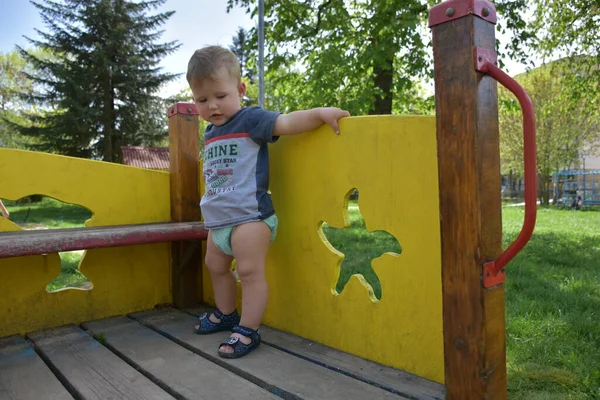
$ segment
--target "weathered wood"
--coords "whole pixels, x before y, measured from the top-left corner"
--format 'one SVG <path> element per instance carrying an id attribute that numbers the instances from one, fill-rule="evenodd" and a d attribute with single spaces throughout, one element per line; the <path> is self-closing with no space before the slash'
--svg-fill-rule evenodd
<path id="1" fill-rule="evenodd" d="M 506 375 L 504 289 L 501 285 L 488 290 L 483 288 L 481 278 L 483 264 L 501 253 L 501 211 L 497 96 L 497 86 L 494 80 L 475 71 L 473 46 L 494 50 L 494 25 L 475 16 L 470 15 L 432 27 L 435 76 L 441 231 L 446 395 L 448 399 L 506 399 Z"/>
<path id="2" fill-rule="evenodd" d="M 196 317 L 173 309 L 162 309 L 153 311 L 132 314 L 131 317 L 208 359 L 276 393 L 285 398 L 323 399 L 394 399 L 407 398 L 384 390 L 323 367 L 317 364 L 292 355 L 267 345 L 263 345 L 252 354 L 238 360 L 229 360 L 218 357 L 217 352 L 218 344 L 229 336 L 228 331 L 210 335 L 198 335 L 193 332 L 193 327 L 198 321 Z"/>
<path id="3" fill-rule="evenodd" d="M 199 221 L 200 217 L 198 182 L 198 164 L 199 154 L 198 131 L 198 113 L 195 106 L 191 103 L 179 103 L 169 109 L 170 194 L 171 200 L 171 219 L 176 222 Z M 173 304 L 177 307 L 185 307 L 195 303 L 201 297 L 201 278 L 200 267 L 202 263 L 202 247 L 195 243 L 181 241 L 172 243 L 172 276 Z"/>
<path id="4" fill-rule="evenodd" d="M 152 380 L 160 383 L 161 387 L 168 387 L 169 392 L 184 398 L 213 400 L 218 399 L 276 399 L 277 397 L 252 383 L 182 347 L 163 336 L 131 319 L 124 317 L 117 317 L 108 319 L 85 323 L 81 325 L 98 337 L 102 337 L 105 345 L 146 375 L 153 376 Z"/>
<path id="5" fill-rule="evenodd" d="M 73 398 L 33 349 L 21 336 L 16 335 L 0 339 L 0 399 L 12 399 L 16 400 L 25 399 L 37 399 L 60 400 Z"/>
<path id="6" fill-rule="evenodd" d="M 441 399 L 445 397 L 443 385 L 394 368 L 379 364 L 294 335 L 263 325 L 260 329 L 264 343 L 299 357 L 304 358 L 333 370 L 385 389 L 412 399 Z M 199 306 L 186 309 L 185 311 L 197 316 L 206 311 L 206 307 Z"/>
<path id="7" fill-rule="evenodd" d="M 55 370 L 62 381 L 76 397 L 86 399 L 170 399 L 174 398 L 141 374 L 79 328 L 71 325 L 57 328 L 35 332 L 28 335 L 46 362 Z"/>
<path id="8" fill-rule="evenodd" d="M 6 232 L 0 233 L 0 258 L 43 254 L 67 251 L 126 246 L 162 242 L 189 240 L 202 240 L 207 238 L 207 232 L 201 222 L 187 222 L 185 223 L 160 223 L 98 227 Z"/>

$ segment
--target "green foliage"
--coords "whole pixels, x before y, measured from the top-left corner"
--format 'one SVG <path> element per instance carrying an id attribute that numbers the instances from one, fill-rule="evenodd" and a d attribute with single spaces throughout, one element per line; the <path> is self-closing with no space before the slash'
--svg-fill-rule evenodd
<path id="1" fill-rule="evenodd" d="M 49 32 L 40 32 L 41 40 L 28 40 L 34 45 L 50 53 L 52 57 L 41 57 L 31 52 L 20 49 L 22 56 L 35 67 L 35 72 L 27 76 L 40 87 L 28 100 L 44 108 L 44 114 L 25 113 L 32 126 L 20 126 L 23 134 L 40 138 L 39 150 L 50 151 L 73 156 L 100 158 L 106 161 L 120 161 L 122 145 L 146 145 L 153 144 L 166 136 L 165 104 L 156 96 L 162 85 L 176 76 L 160 72 L 158 65 L 161 58 L 177 49 L 177 43 L 156 43 L 162 33 L 158 29 L 174 12 L 151 14 L 148 13 L 167 0 L 143 1 L 107 0 L 67 0 L 59 1 L 44 0 L 35 4 Z"/>
<path id="2" fill-rule="evenodd" d="M 259 91 L 257 82 L 253 82 L 250 78 L 245 77 L 241 79 L 246 85 L 246 94 L 244 100 L 243 99 L 244 106 L 256 106 L 258 103 L 258 97 Z"/>
<path id="3" fill-rule="evenodd" d="M 320 106 L 338 106 L 348 110 L 354 115 L 370 114 L 432 114 L 434 110 L 433 96 L 427 96 L 421 88 L 423 81 L 432 78 L 431 53 L 427 23 L 428 11 L 438 0 L 411 0 L 400 2 L 392 0 L 341 1 L 321 0 L 298 1 L 284 0 L 275 2 L 265 2 L 265 62 L 266 68 L 265 87 L 266 107 L 283 111 Z M 522 16 L 527 6 L 526 0 L 497 0 L 495 4 L 502 18 L 497 30 L 514 34 L 512 43 L 503 44 L 501 54 L 524 60 L 528 55 L 523 45 L 532 42 L 533 36 Z M 228 0 L 228 10 L 237 6 L 245 8 L 247 13 L 255 16 L 258 12 L 256 2 L 251 0 Z M 250 48 L 256 48 L 257 32 L 253 29 L 250 33 Z M 256 53 L 252 54 L 250 64 L 256 63 Z"/>
<path id="4" fill-rule="evenodd" d="M 530 0 L 498 0 L 493 3 L 496 7 L 498 15 L 498 21 L 496 27 L 497 32 L 504 34 L 512 34 L 512 40 L 507 43 L 502 43 L 497 40 L 496 45 L 499 55 L 499 61 L 500 67 L 504 66 L 503 59 L 507 58 L 517 60 L 522 63 L 531 67 L 533 66 L 530 49 L 535 45 L 536 41 L 535 34 L 528 24 L 528 20 L 523 17 L 527 12 L 531 2 Z"/>
<path id="5" fill-rule="evenodd" d="M 537 132 L 537 160 L 540 185 L 543 204 L 549 204 L 550 179 L 553 173 L 561 169 L 579 167 L 578 161 L 581 154 L 593 154 L 600 139 L 600 112 L 596 105 L 576 95 L 570 85 L 566 84 L 576 72 L 566 59 L 538 68 L 515 78 L 529 94 L 534 106 Z M 499 92 L 500 106 L 500 143 L 503 172 L 507 174 L 511 170 L 522 176 L 523 166 L 523 148 L 522 115 L 517 100 L 506 90 L 502 88 Z"/>
<path id="6" fill-rule="evenodd" d="M 267 74 L 265 91 L 267 107 L 288 111 L 292 109 L 329 105 L 339 106 L 356 115 L 369 113 L 388 114 L 392 112 L 395 97 L 403 99 L 406 103 L 421 104 L 416 100 L 415 87 L 418 79 L 429 74 L 430 63 L 422 33 L 426 33 L 427 4 L 417 0 L 406 1 L 401 3 L 389 0 L 371 0 L 366 2 L 310 1 L 302 2 L 284 0 L 265 3 L 265 33 Z M 248 12 L 256 14 L 255 3 L 249 0 L 229 0 L 229 9 L 235 6 L 246 7 Z M 256 41 L 256 31 L 252 30 L 252 41 L 254 48 Z"/>
<path id="7" fill-rule="evenodd" d="M 597 100 L 600 91 L 597 83 L 600 78 L 600 71 L 598 67 L 600 63 L 600 26 L 599 22 L 600 4 L 597 0 L 573 0 L 565 2 L 564 0 L 534 0 L 535 11 L 532 26 L 533 32 L 538 36 L 537 49 L 543 55 L 549 58 L 558 54 L 568 57 L 571 67 L 584 72 L 575 79 L 565 82 L 581 96 L 591 96 Z"/>
<path id="8" fill-rule="evenodd" d="M 8 53 L 0 53 L 0 110 L 5 110 L 16 109 L 24 105 L 18 95 L 18 92 L 31 90 L 32 84 L 26 74 L 27 62 L 15 51 Z"/>
<path id="9" fill-rule="evenodd" d="M 240 63 L 241 76 L 245 78 L 251 82 L 255 82 L 256 75 L 255 68 L 252 67 L 251 58 L 254 52 L 254 48 L 250 47 L 248 32 L 243 28 L 239 26 L 238 30 L 232 40 L 232 44 L 229 48 L 237 57 Z"/>
<path id="10" fill-rule="evenodd" d="M 31 66 L 20 56 L 18 52 L 14 51 L 7 53 L 0 53 L 0 147 L 15 148 L 26 148 L 29 141 L 24 137 L 15 129 L 15 125 L 25 125 L 26 122 L 18 111 L 27 106 L 18 93 L 31 93 L 33 89 L 33 85 L 31 81 L 27 76 L 27 71 Z"/>

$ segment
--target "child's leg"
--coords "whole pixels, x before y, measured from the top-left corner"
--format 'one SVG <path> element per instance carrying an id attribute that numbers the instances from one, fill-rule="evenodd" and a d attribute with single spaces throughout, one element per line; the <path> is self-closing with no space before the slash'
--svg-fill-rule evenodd
<path id="1" fill-rule="evenodd" d="M 234 256 L 236 260 L 238 273 L 240 277 L 242 288 L 242 313 L 240 325 L 256 330 L 260 324 L 266 308 L 268 297 L 268 289 L 265 277 L 265 269 L 266 257 L 272 233 L 266 223 L 260 221 L 244 224 L 236 227 L 232 233 L 231 242 Z M 235 333 L 231 336 L 236 336 L 245 344 L 250 343 L 250 338 Z M 234 350 L 229 346 L 223 346 L 219 349 L 223 352 L 231 352 Z"/>
<path id="2" fill-rule="evenodd" d="M 235 277 L 230 268 L 233 257 L 222 252 L 214 243 L 212 237 L 212 232 L 209 232 L 207 244 L 207 251 L 205 261 L 208 270 L 210 274 L 217 308 L 226 315 L 232 313 L 236 308 L 236 299 L 237 285 Z M 214 323 L 221 322 L 212 313 L 209 318 Z"/>

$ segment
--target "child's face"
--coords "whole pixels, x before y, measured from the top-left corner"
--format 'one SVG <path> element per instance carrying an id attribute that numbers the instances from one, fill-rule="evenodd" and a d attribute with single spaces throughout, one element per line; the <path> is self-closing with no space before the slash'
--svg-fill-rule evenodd
<path id="1" fill-rule="evenodd" d="M 217 126 L 221 126 L 230 120 L 240 109 L 240 100 L 244 96 L 246 89 L 245 84 L 230 75 L 226 68 L 221 67 L 212 79 L 192 80 L 191 87 L 194 101 L 201 118 Z"/>

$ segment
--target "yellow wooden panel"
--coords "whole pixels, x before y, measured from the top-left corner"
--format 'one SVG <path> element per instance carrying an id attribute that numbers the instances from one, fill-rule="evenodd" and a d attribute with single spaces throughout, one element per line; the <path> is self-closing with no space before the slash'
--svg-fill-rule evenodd
<path id="1" fill-rule="evenodd" d="M 435 121 L 433 117 L 378 116 L 349 118 L 341 121 L 341 134 L 337 137 L 328 126 L 314 132 L 292 137 L 283 137 L 271 147 L 271 189 L 280 224 L 278 237 L 270 250 L 267 272 L 270 290 L 270 299 L 264 322 L 269 325 L 371 360 L 396 367 L 442 383 L 444 376 L 442 321 L 441 262 Z M 344 227 L 345 197 L 351 188 L 359 188 L 359 205 L 368 231 L 385 230 L 394 235 L 402 247 L 402 254 L 398 257 L 384 255 L 374 260 L 372 264 L 382 284 L 382 300 L 375 303 L 369 298 L 366 288 L 353 276 L 340 295 L 333 294 L 339 271 L 340 257 L 328 249 L 319 236 L 318 229 L 322 220 L 335 227 Z"/>
<path id="2" fill-rule="evenodd" d="M 86 252 L 81 263 L 81 270 L 95 286 L 91 291 L 69 290 L 51 294 L 46 292 L 45 287 L 60 272 L 60 260 L 58 254 L 0 259 L 0 336 L 26 332 L 45 327 L 78 322 L 150 308 L 157 304 L 170 303 L 170 248 L 168 243 L 92 250 Z M 42 194 L 64 202 L 80 205 L 92 211 L 93 216 L 85 225 L 92 226 L 161 222 L 170 221 L 169 174 L 120 165 L 25 151 L 0 149 L 0 198 L 15 200 L 31 194 Z M 20 229 L 10 221 L 0 219 L 0 232 Z"/>

